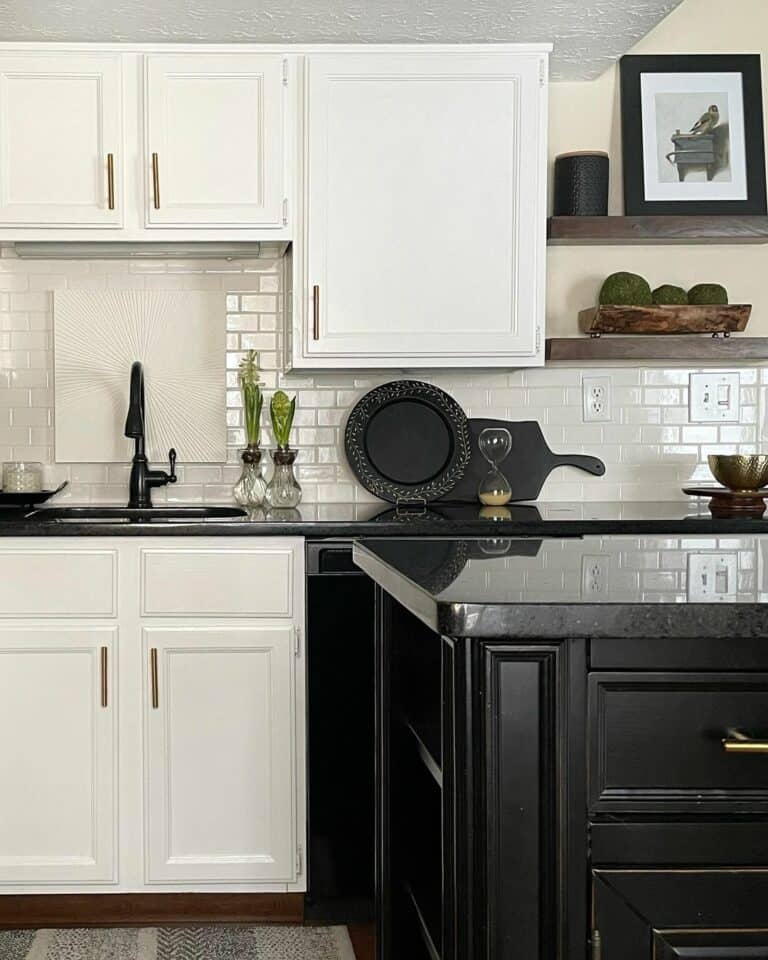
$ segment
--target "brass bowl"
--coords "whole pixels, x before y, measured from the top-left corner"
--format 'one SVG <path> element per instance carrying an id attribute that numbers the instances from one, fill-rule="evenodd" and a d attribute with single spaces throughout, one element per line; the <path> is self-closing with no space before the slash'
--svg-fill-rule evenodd
<path id="1" fill-rule="evenodd" d="M 768 455 L 760 454 L 752 455 L 708 455 L 708 464 L 711 471 L 716 480 L 724 486 L 733 491 L 757 491 L 768 485 Z"/>

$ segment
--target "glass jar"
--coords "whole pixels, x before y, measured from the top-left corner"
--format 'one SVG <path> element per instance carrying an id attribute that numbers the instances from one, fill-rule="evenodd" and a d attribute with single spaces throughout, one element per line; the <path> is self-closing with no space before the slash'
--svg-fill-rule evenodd
<path id="1" fill-rule="evenodd" d="M 272 508 L 295 508 L 301 500 L 302 494 L 301 488 L 295 477 L 293 464 L 296 458 L 297 452 L 288 448 L 279 447 L 271 453 L 274 465 L 273 475 L 266 488 L 266 503 Z"/>
<path id="2" fill-rule="evenodd" d="M 38 462 L 25 462 L 17 461 L 3 463 L 2 472 L 2 490 L 7 493 L 33 493 L 40 492 L 43 487 L 43 471 L 42 464 Z"/>
<path id="3" fill-rule="evenodd" d="M 264 501 L 266 485 L 261 472 L 261 462 L 262 452 L 258 446 L 249 444 L 241 455 L 243 466 L 241 475 L 233 489 L 233 497 L 239 505 L 247 508 L 260 506 Z"/>

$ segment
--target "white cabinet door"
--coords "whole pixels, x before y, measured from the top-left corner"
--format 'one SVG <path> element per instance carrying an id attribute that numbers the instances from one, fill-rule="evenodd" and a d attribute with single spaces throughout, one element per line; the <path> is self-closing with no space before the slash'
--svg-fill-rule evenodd
<path id="1" fill-rule="evenodd" d="M 214 53 L 149 55 L 146 59 L 146 124 L 147 226 L 283 227 L 284 169 L 284 59 L 278 55 L 243 53 L 218 54 Z"/>
<path id="2" fill-rule="evenodd" d="M 437 366 L 509 365 L 535 356 L 543 318 L 545 234 L 546 55 L 537 53 L 376 53 L 366 55 L 314 54 L 308 57 L 307 104 L 307 262 L 303 289 L 306 306 L 302 360 L 313 359 L 327 366 L 396 366 L 404 363 Z"/>
<path id="3" fill-rule="evenodd" d="M 0 224 L 23 226 L 118 227 L 122 222 L 122 190 L 124 157 L 122 149 L 121 58 L 117 55 L 93 55 L 85 53 L 5 53 L 0 54 Z"/>
<path id="4" fill-rule="evenodd" d="M 147 882 L 225 882 L 294 881 L 296 874 L 296 830 L 293 627 L 286 624 L 247 626 L 224 625 L 147 627 L 143 630 L 146 672 L 145 697 L 145 741 Z"/>
<path id="5" fill-rule="evenodd" d="M 0 884 L 77 884 L 116 881 L 115 832 L 115 767 L 116 763 L 115 678 L 116 628 L 7 625 L 0 628 Z"/>

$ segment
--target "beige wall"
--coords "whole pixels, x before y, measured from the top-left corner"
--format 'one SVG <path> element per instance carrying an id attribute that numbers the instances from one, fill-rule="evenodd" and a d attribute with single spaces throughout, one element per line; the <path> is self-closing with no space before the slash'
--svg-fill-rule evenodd
<path id="1" fill-rule="evenodd" d="M 686 245 L 678 246 L 608 247 L 550 247 L 548 261 L 547 336 L 576 336 L 578 310 L 594 304 L 601 281 L 609 272 L 624 269 L 643 274 L 653 286 L 666 282 L 687 286 L 703 281 L 722 282 L 728 289 L 732 302 L 751 302 L 755 307 L 747 332 L 751 335 L 768 335 L 768 245 Z M 764 112 L 768 106 L 768 0 L 686 0 L 630 52 L 638 54 L 706 53 L 762 53 Z M 617 65 L 593 82 L 552 84 L 550 96 L 550 155 L 577 149 L 608 150 L 611 159 L 610 214 L 623 213 L 618 70 Z"/>

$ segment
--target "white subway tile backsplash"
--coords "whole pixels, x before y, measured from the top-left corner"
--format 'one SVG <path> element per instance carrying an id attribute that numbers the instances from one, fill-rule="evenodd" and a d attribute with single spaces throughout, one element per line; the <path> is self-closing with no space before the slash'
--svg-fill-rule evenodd
<path id="1" fill-rule="evenodd" d="M 246 349 L 258 350 L 266 392 L 281 388 L 298 399 L 293 441 L 298 449 L 297 468 L 307 502 L 369 502 L 373 500 L 353 479 L 343 451 L 343 429 L 350 409 L 368 389 L 402 374 L 333 371 L 289 374 L 280 371 L 284 268 L 282 261 L 147 261 L 143 262 L 21 261 L 5 249 L 0 256 L 0 458 L 23 457 L 43 460 L 50 483 L 69 479 L 68 502 L 104 502 L 125 500 L 126 465 L 52 464 L 52 290 L 70 289 L 219 290 L 225 299 L 227 340 L 226 409 L 220 412 L 228 428 L 227 463 L 208 465 L 180 464 L 178 484 L 156 494 L 157 500 L 231 502 L 231 489 L 240 472 L 239 451 L 245 440 L 236 368 Z M 608 470 L 600 479 L 569 468 L 555 471 L 545 485 L 540 499 L 554 501 L 681 500 L 683 483 L 710 481 L 706 458 L 710 451 L 760 451 L 768 430 L 768 368 L 739 368 L 741 411 L 739 424 L 707 425 L 691 424 L 687 407 L 689 376 L 700 368 L 552 368 L 523 370 L 409 371 L 407 376 L 430 381 L 447 390 L 474 416 L 538 420 L 551 447 L 557 452 L 590 453 L 602 457 Z M 602 424 L 582 422 L 582 378 L 591 374 L 611 377 L 613 421 Z M 671 589 L 648 566 L 642 574 L 645 592 Z M 267 408 L 262 419 L 262 446 L 273 445 Z M 270 457 L 264 454 L 265 474 L 271 471 Z M 638 587 L 640 573 L 626 570 Z"/>

